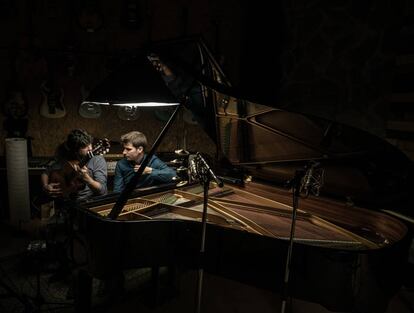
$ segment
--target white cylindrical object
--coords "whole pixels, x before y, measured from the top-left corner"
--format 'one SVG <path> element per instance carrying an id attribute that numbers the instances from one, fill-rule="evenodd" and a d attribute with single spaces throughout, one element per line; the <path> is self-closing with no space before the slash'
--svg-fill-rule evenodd
<path id="1" fill-rule="evenodd" d="M 22 138 L 6 138 L 6 157 L 7 175 L 8 189 L 9 209 L 10 219 L 12 223 L 17 224 L 21 222 L 25 222 L 30 220 L 30 207 L 29 184 L 28 168 L 27 145 L 26 139 Z"/>

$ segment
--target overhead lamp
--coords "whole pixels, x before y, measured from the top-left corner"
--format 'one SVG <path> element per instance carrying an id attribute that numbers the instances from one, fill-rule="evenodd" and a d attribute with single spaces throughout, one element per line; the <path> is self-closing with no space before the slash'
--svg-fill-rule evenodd
<path id="1" fill-rule="evenodd" d="M 167 131 L 175 119 L 182 105 L 176 98 L 167 86 L 161 75 L 154 66 L 146 55 L 140 55 L 126 63 L 106 77 L 98 86 L 93 89 L 87 98 L 83 103 L 93 103 L 103 105 L 126 106 L 151 107 L 157 108 L 167 106 L 177 106 L 164 126 L 151 148 L 142 162 L 140 167 L 121 192 L 116 202 L 107 217 L 111 219 L 116 219 L 134 190 L 139 179 L 158 147 Z"/>
<path id="2" fill-rule="evenodd" d="M 82 104 L 91 103 L 101 105 L 132 106 L 145 107 L 153 107 L 176 106 L 180 104 L 165 83 L 159 72 L 154 67 L 146 55 L 139 55 L 123 65 L 119 68 L 108 75 L 99 85 L 94 88 Z"/>

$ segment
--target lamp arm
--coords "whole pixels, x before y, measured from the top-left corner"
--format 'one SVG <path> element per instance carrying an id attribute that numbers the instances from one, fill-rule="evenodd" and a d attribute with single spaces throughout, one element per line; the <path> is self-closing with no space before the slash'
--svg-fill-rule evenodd
<path id="1" fill-rule="evenodd" d="M 141 164 L 138 170 L 130 180 L 122 191 L 116 202 L 107 217 L 111 219 L 116 219 L 119 215 L 130 196 L 136 187 L 136 185 L 146 167 L 151 159 L 168 130 L 173 122 L 174 122 L 179 111 L 184 104 L 180 100 L 180 104 L 176 108 L 171 116 L 167 122 L 164 126 L 153 145 Z"/>

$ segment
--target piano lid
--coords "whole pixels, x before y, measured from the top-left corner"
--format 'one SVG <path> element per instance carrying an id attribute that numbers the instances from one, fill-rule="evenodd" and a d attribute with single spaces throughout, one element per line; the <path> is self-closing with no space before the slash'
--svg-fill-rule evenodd
<path id="1" fill-rule="evenodd" d="M 235 91 L 204 43 L 199 37 L 174 41 L 162 42 L 151 48 L 173 71 L 178 79 L 170 86 L 176 95 L 188 96 L 190 100 L 187 106 L 192 112 L 195 118 L 217 145 L 219 151 L 229 170 L 236 168 L 253 177 L 269 183 L 282 185 L 294 176 L 296 170 L 302 168 L 311 160 L 317 160 L 324 170 L 324 181 L 320 190 L 321 194 L 343 199 L 349 202 L 373 208 L 399 210 L 410 216 L 408 203 L 414 180 L 413 162 L 400 151 L 384 140 L 365 131 L 330 120 L 297 112 L 291 112 L 277 108 L 277 103 L 264 105 L 244 99 L 240 93 Z"/>

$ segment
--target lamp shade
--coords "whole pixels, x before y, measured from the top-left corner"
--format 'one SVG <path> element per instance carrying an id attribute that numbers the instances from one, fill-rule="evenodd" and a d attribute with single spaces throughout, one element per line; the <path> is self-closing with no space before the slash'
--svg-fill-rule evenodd
<path id="1" fill-rule="evenodd" d="M 105 105 L 134 106 L 146 107 L 151 106 L 167 106 L 178 105 L 178 101 L 167 86 L 160 74 L 151 63 L 145 55 L 135 57 L 110 74 L 98 85 L 93 89 L 87 98 L 83 103 L 93 103 Z"/>

